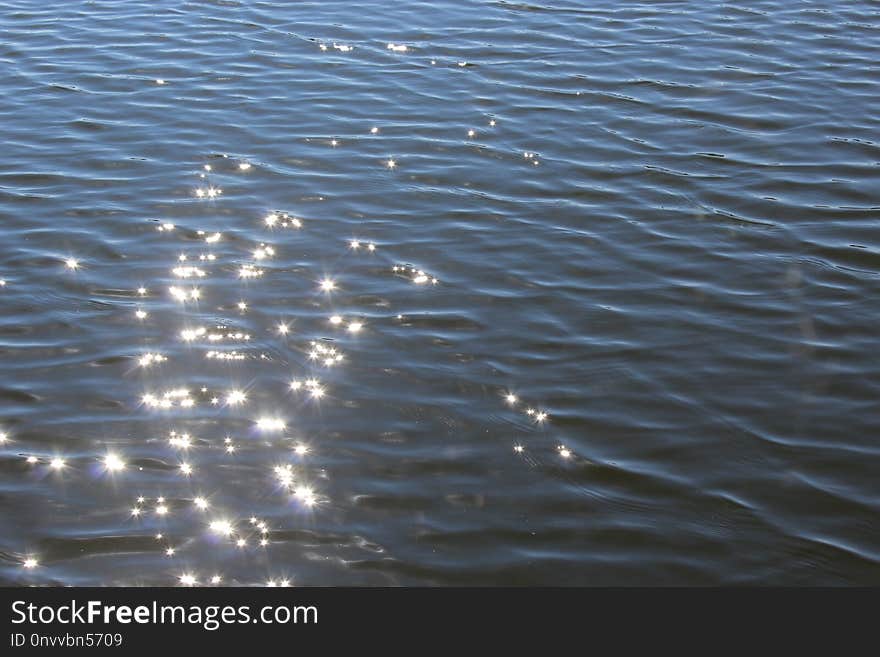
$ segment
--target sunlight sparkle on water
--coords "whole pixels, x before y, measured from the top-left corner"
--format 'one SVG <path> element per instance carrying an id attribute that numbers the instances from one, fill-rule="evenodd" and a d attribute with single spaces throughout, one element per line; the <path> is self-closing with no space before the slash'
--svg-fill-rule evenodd
<path id="1" fill-rule="evenodd" d="M 278 418 L 268 417 L 261 417 L 256 420 L 256 427 L 262 431 L 280 431 L 286 429 L 286 424 L 284 420 Z"/>
<path id="2" fill-rule="evenodd" d="M 103 462 L 105 469 L 111 472 L 115 472 L 120 471 L 125 468 L 125 463 L 120 456 L 114 453 L 109 453 L 104 457 Z"/>
<path id="3" fill-rule="evenodd" d="M 182 330 L 180 334 L 181 338 L 185 341 L 192 341 L 200 337 L 201 337 L 207 333 L 207 328 L 202 327 L 195 329 L 186 329 Z"/>
<path id="4" fill-rule="evenodd" d="M 177 301 L 184 302 L 188 300 L 198 300 L 201 296 L 201 291 L 197 288 L 193 288 L 188 291 L 178 286 L 172 286 L 168 288 L 170 293 Z"/>
<path id="5" fill-rule="evenodd" d="M 179 278 L 206 277 L 206 272 L 198 267 L 190 266 L 179 266 L 172 269 L 172 273 L 175 277 Z"/>
<path id="6" fill-rule="evenodd" d="M 317 499 L 313 490 L 313 489 L 307 486 L 299 486 L 294 492 L 295 497 L 302 502 L 305 506 L 310 507 L 316 505 Z"/>
<path id="7" fill-rule="evenodd" d="M 170 365 L 151 372 L 138 372 L 140 377 L 147 378 L 176 371 L 179 357 L 186 357 L 191 365 L 198 357 L 199 368 L 188 371 L 195 379 L 191 388 L 180 387 L 156 392 L 147 392 L 141 397 L 145 409 L 189 409 L 210 400 L 213 407 L 201 408 L 198 413 L 186 414 L 183 426 L 197 430 L 201 438 L 194 438 L 187 432 L 170 431 L 168 441 L 147 437 L 128 453 L 143 459 L 127 465 L 120 454 L 110 452 L 93 458 L 100 459 L 104 470 L 112 473 L 128 469 L 128 477 L 137 487 L 146 486 L 150 473 L 165 486 L 175 486 L 177 490 L 167 489 L 169 503 L 162 497 L 139 497 L 131 510 L 127 523 L 146 526 L 152 523 L 163 525 L 167 522 L 169 535 L 156 534 L 157 550 L 163 550 L 168 557 L 175 555 L 177 549 L 170 543 L 179 541 L 187 556 L 192 537 L 177 536 L 177 531 L 196 515 L 206 524 L 211 533 L 231 539 L 227 548 L 233 543 L 241 549 L 259 542 L 260 548 L 269 546 L 269 526 L 255 516 L 250 519 L 252 527 L 240 532 L 236 529 L 234 519 L 241 509 L 215 510 L 222 502 L 224 506 L 237 498 L 228 494 L 236 491 L 214 487 L 224 481 L 222 468 L 230 468 L 232 459 L 222 456 L 234 454 L 237 448 L 229 436 L 220 444 L 216 436 L 211 435 L 212 427 L 219 427 L 224 415 L 243 432 L 248 432 L 248 420 L 252 418 L 250 438 L 258 431 L 267 435 L 242 443 L 242 452 L 235 465 L 252 468 L 255 462 L 261 463 L 259 473 L 271 468 L 269 484 L 281 484 L 285 502 L 303 508 L 321 507 L 324 502 L 311 486 L 305 485 L 313 459 L 305 457 L 321 445 L 320 439 L 293 437 L 287 431 L 285 415 L 300 428 L 299 417 L 283 405 L 273 405 L 264 394 L 270 392 L 277 381 L 270 372 L 265 376 L 252 372 L 248 366 L 256 362 L 296 367 L 304 360 L 298 340 L 276 338 L 265 345 L 260 331 L 285 336 L 292 332 L 291 326 L 295 326 L 297 336 L 317 337 L 314 329 L 319 325 L 329 332 L 328 327 L 322 322 L 326 312 L 345 312 L 329 315 L 329 323 L 353 336 L 362 332 L 367 334 L 356 339 L 337 330 L 332 334 L 349 349 L 364 348 L 373 331 L 364 331 L 366 320 L 380 332 L 382 319 L 347 305 L 353 299 L 338 299 L 351 290 L 356 294 L 356 282 L 367 282 L 367 290 L 361 290 L 360 302 L 368 298 L 370 280 L 364 280 L 376 271 L 371 268 L 379 259 L 373 255 L 377 249 L 376 244 L 366 240 L 378 223 L 358 223 L 362 227 L 350 233 L 343 232 L 330 235 L 335 254 L 328 254 L 326 269 L 303 274 L 301 280 L 308 287 L 317 283 L 319 291 L 328 295 L 312 294 L 319 299 L 307 299 L 306 303 L 319 310 L 314 315 L 308 310 L 300 320 L 295 277 L 299 276 L 300 266 L 289 261 L 276 268 L 270 259 L 277 255 L 275 247 L 258 241 L 262 235 L 273 241 L 277 236 L 279 252 L 290 253 L 292 261 L 299 259 L 312 248 L 310 243 L 295 245 L 290 235 L 279 235 L 281 229 L 302 227 L 304 221 L 281 210 L 266 211 L 269 206 L 258 205 L 248 221 L 252 225 L 243 227 L 235 224 L 222 226 L 213 224 L 218 218 L 213 208 L 195 202 L 191 194 L 200 199 L 216 199 L 224 192 L 212 179 L 215 175 L 213 165 L 203 164 L 193 172 L 199 177 L 194 185 L 188 185 L 183 191 L 192 210 L 207 210 L 210 215 L 208 228 L 224 228 L 229 239 L 224 239 L 222 232 L 208 232 L 190 227 L 189 218 L 177 230 L 174 224 L 160 219 L 157 227 L 160 237 L 150 230 L 150 238 L 162 243 L 162 248 L 167 250 L 170 262 L 160 265 L 157 279 L 139 279 L 160 291 L 164 279 L 172 299 L 182 302 L 192 302 L 202 298 L 201 289 L 189 286 L 204 283 L 208 303 L 190 304 L 170 310 L 187 327 L 179 331 L 180 339 L 188 344 L 177 353 L 169 348 L 169 358 L 159 352 L 161 346 L 153 332 L 163 328 L 164 322 L 140 326 L 151 329 L 149 334 L 141 336 L 143 348 L 156 350 L 132 357 L 140 368 L 146 368 L 172 360 Z M 332 367 L 357 358 L 344 355 L 330 338 L 312 340 L 305 354 L 308 360 L 306 376 L 322 367 Z M 305 412 L 313 411 L 324 404 L 316 401 L 325 398 L 328 390 L 315 378 L 290 380 L 289 387 L 291 391 L 304 394 L 308 400 L 301 397 L 286 402 Z M 277 276 L 293 281 L 276 306 L 272 298 L 265 306 L 260 302 L 268 300 L 259 297 L 261 281 L 255 281 L 267 274 L 269 279 Z M 407 284 L 423 286 L 420 291 L 439 281 L 430 274 L 410 265 L 395 265 L 392 270 Z M 197 586 L 200 580 L 214 584 L 221 583 L 221 576 L 216 574 L 208 579 L 209 570 L 199 573 L 196 567 L 187 564 L 185 569 L 171 571 L 170 575 L 185 586 Z M 41 463 L 56 471 L 62 470 L 68 465 L 60 454 L 49 459 L 47 455 L 24 455 L 28 463 L 38 467 L 30 472 L 34 475 L 42 473 Z M 226 163 L 219 159 L 218 175 L 252 170 L 252 164 L 241 154 Z M 381 173 L 380 166 L 394 171 L 400 164 L 391 154 L 397 146 L 392 146 L 375 154 L 371 165 Z M 467 139 L 474 139 L 485 130 L 486 120 L 493 128 L 496 124 L 495 118 L 479 117 L 469 130 L 466 124 L 453 129 L 459 133 L 466 131 Z M 211 361 L 241 361 L 252 359 L 233 375 L 240 379 L 200 379 L 195 377 L 211 375 L 230 376 L 233 366 L 221 369 L 220 363 L 205 363 L 202 358 Z M 336 147 L 344 140 L 346 149 L 357 147 L 357 139 L 345 132 L 341 138 L 326 138 L 316 141 Z M 148 306 L 148 299 L 135 299 L 157 317 L 170 311 L 165 299 L 161 299 L 155 308 Z M 266 466 L 267 449 L 283 453 L 282 459 L 294 462 Z M 57 256 L 71 272 L 81 267 L 80 262 L 72 257 L 64 258 L 62 250 Z M 413 48 L 404 44 L 386 43 L 387 52 L 409 53 Z M 520 400 L 513 392 L 501 389 L 501 395 L 510 407 L 519 404 Z M 548 417 L 545 412 L 529 408 L 527 412 L 534 422 L 543 423 Z M 57 485 L 72 477 L 76 468 L 72 467 L 63 475 L 53 475 L 49 480 Z M 204 270 L 205 263 L 219 260 L 210 250 L 217 250 L 224 264 L 213 271 Z M 381 134 L 378 124 L 383 118 L 375 116 L 376 125 L 367 124 L 357 128 L 358 133 L 368 126 L 370 136 Z M 252 487 L 257 489 L 240 496 L 238 500 L 246 500 L 252 492 L 261 500 L 265 500 L 264 492 L 251 480 Z M 243 416 L 230 407 L 237 407 L 249 401 L 256 409 Z M 354 46 L 333 42 L 331 48 L 340 53 L 353 52 Z M 289 586 L 291 580 L 274 577 L 267 582 L 271 586 Z M 247 245 L 241 245 L 242 228 L 255 231 Z M 208 465 L 219 469 L 213 473 L 218 479 L 199 480 L 200 475 L 210 470 Z M 180 253 L 193 240 L 203 253 Z M 263 309 L 275 314 L 274 321 L 260 322 Z M 309 436 L 314 427 L 303 417 L 303 436 Z M 161 389 L 176 384 L 173 379 L 162 384 L 153 379 L 152 385 Z M 572 452 L 560 445 L 557 449 L 561 458 L 569 458 Z M 147 311 L 136 306 L 135 314 L 138 319 L 147 319 Z M 389 238 L 384 244 L 383 251 L 395 249 L 395 241 Z M 148 294 L 146 286 L 136 287 L 137 295 L 144 298 Z M 23 564 L 25 568 L 37 567 L 36 559 L 28 559 Z M 242 385 L 241 389 L 227 389 L 224 395 L 219 386 Z M 516 442 L 512 449 L 519 455 L 526 449 Z M 250 176 L 237 176 L 238 183 L 256 180 Z M 323 196 L 304 196 L 300 200 L 325 200 Z M 288 523 L 280 516 L 272 515 L 272 522 Z M 251 343 L 251 334 L 243 332 L 245 327 L 259 337 Z M 164 417 L 150 418 L 161 425 L 169 418 Z M 318 44 L 322 51 L 327 52 L 330 42 Z M 526 151 L 525 160 L 535 160 L 535 154 Z M 210 158 L 231 157 L 224 154 L 211 153 Z M 337 296 L 328 294 L 339 289 L 337 279 L 343 285 Z M 145 454 L 157 446 L 163 453 Z M 333 135 L 335 131 L 328 129 L 317 134 Z M 0 444 L 7 441 L 7 435 L 0 433 Z M 295 324 L 277 320 L 297 318 Z M 247 551 L 238 556 L 243 559 L 251 556 Z M 348 252 L 342 242 L 347 233 L 350 237 L 346 240 Z M 230 514 L 209 520 L 213 514 Z M 459 67 L 470 66 L 466 61 L 458 62 Z M 242 347 L 240 343 L 249 343 L 254 349 Z M 87 261 L 85 269 L 88 274 L 92 264 Z M 211 390 L 201 384 L 210 381 Z M 319 472 L 322 479 L 326 474 L 322 467 Z M 346 268 L 336 264 L 344 259 Z M 168 457 L 169 453 L 178 457 L 171 461 Z M 274 513 L 267 509 L 260 509 L 261 513 Z M 238 476 L 230 478 L 230 482 L 239 481 Z M 241 198 L 256 198 L 242 193 Z M 155 84 L 164 84 L 164 80 L 157 79 Z M 191 479 L 183 482 L 180 474 Z M 225 463 L 217 464 L 218 455 Z M 256 352 L 257 345 L 266 352 Z M 189 263 L 202 262 L 201 267 Z M 259 267 L 272 264 L 265 270 Z M 171 281 L 166 278 L 170 269 Z M 446 65 L 455 65 L 454 59 Z M 396 314 L 399 321 L 404 315 Z M 227 317 L 214 317 L 218 313 Z M 259 558 L 266 559 L 262 551 Z M 405 151 L 398 151 L 405 158 Z M 245 301 L 248 297 L 252 306 Z M 148 464 L 159 463 L 158 467 Z"/>
<path id="8" fill-rule="evenodd" d="M 239 390 L 233 390 L 228 393 L 226 400 L 226 404 L 232 406 L 244 403 L 247 399 L 246 395 L 243 391 Z"/>
<path id="9" fill-rule="evenodd" d="M 170 432 L 169 442 L 172 447 L 183 449 L 188 449 L 192 446 L 191 437 L 188 433 L 178 434 L 175 430 Z"/>
<path id="10" fill-rule="evenodd" d="M 195 404 L 195 400 L 190 395 L 190 391 L 186 388 L 179 388 L 168 390 L 159 396 L 152 393 L 148 393 L 142 396 L 142 403 L 151 408 L 168 409 L 173 408 L 176 402 L 181 408 L 192 408 Z"/>
<path id="11" fill-rule="evenodd" d="M 210 530 L 215 533 L 227 537 L 232 535 L 234 531 L 234 527 L 230 521 L 225 519 L 213 520 L 209 525 Z"/>
<path id="12" fill-rule="evenodd" d="M 302 228 L 302 223 L 301 219 L 292 216 L 286 212 L 274 211 L 267 214 L 264 218 L 264 223 L 271 228 L 279 225 L 284 228 L 292 227 L 295 228 Z"/>
<path id="13" fill-rule="evenodd" d="M 275 255 L 275 251 L 273 247 L 264 244 L 260 244 L 252 253 L 254 259 L 258 260 L 262 260 L 271 257 Z"/>
<path id="14" fill-rule="evenodd" d="M 157 353 L 146 353 L 138 358 L 138 365 L 142 367 L 148 367 L 154 364 L 165 362 L 167 359 L 164 355 Z"/>
<path id="15" fill-rule="evenodd" d="M 273 470 L 276 477 L 282 486 L 289 487 L 293 485 L 294 477 L 292 466 L 288 464 L 284 465 L 275 466 Z"/>
<path id="16" fill-rule="evenodd" d="M 309 360 L 320 360 L 325 366 L 330 367 L 339 364 L 343 359 L 343 355 L 337 348 L 328 346 L 319 341 L 311 341 L 312 350 L 308 353 Z"/>
<path id="17" fill-rule="evenodd" d="M 212 350 L 205 353 L 205 358 L 211 360 L 236 361 L 241 361 L 247 359 L 247 355 L 235 350 L 227 352 Z M 210 403 L 215 404 L 213 398 Z"/>

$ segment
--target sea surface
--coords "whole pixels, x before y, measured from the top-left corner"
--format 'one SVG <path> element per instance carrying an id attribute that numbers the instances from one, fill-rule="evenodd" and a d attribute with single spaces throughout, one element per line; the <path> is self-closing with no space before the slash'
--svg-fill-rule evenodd
<path id="1" fill-rule="evenodd" d="M 875 2 L 675 2 L 439 0 L 435 2 L 18 1 L 0 4 L 0 583 L 16 585 L 880 585 L 880 6 Z"/>

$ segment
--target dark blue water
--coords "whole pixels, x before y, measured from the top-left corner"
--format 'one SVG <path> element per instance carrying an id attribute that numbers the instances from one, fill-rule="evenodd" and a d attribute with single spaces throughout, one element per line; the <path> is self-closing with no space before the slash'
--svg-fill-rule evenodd
<path id="1" fill-rule="evenodd" d="M 0 17 L 0 222 L 0 581 L 16 585 L 228 584 L 361 585 L 536 584 L 880 584 L 880 363 L 877 333 L 880 292 L 880 9 L 875 2 L 626 3 L 611 2 L 442 2 L 5 2 Z"/>

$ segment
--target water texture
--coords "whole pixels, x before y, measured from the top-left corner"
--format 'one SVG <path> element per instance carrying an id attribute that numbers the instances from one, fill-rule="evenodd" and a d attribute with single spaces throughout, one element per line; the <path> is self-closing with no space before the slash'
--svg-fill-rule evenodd
<path id="1" fill-rule="evenodd" d="M 0 280 L 0 583 L 19 585 L 555 585 L 880 584 L 880 365 L 877 323 L 880 306 L 880 7 L 874 2 L 420 2 L 84 2 L 4 2 L 0 14 Z"/>

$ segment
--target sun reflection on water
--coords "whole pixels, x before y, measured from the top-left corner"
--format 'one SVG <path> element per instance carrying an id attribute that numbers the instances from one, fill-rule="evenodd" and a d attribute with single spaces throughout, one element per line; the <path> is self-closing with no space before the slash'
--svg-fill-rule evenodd
<path id="1" fill-rule="evenodd" d="M 235 485 L 210 487 L 221 468 L 257 459 L 260 466 L 260 492 L 285 499 L 262 511 L 272 512 L 273 523 L 292 525 L 301 517 L 320 513 L 330 505 L 315 464 L 328 454 L 320 439 L 298 433 L 300 413 L 317 413 L 339 401 L 336 382 L 355 368 L 372 340 L 392 323 L 396 330 L 406 326 L 402 312 L 388 315 L 387 321 L 345 298 L 355 290 L 357 279 L 348 265 L 368 262 L 386 278 L 389 266 L 396 282 L 411 283 L 423 299 L 440 280 L 417 265 L 386 262 L 384 252 L 393 250 L 392 241 L 369 242 L 370 226 L 332 236 L 336 259 L 323 271 L 310 271 L 303 279 L 304 290 L 319 310 L 311 328 L 308 314 L 289 322 L 290 309 L 265 308 L 258 287 L 267 279 L 297 280 L 286 260 L 297 255 L 294 240 L 318 224 L 317 217 L 305 221 L 289 211 L 269 210 L 262 203 L 250 208 L 240 224 L 191 228 L 187 217 L 178 225 L 160 219 L 150 237 L 176 252 L 163 258 L 157 276 L 134 289 L 132 280 L 125 284 L 128 296 L 137 295 L 134 313 L 144 331 L 158 331 L 168 317 L 174 320 L 180 344 L 144 340 L 142 353 L 128 356 L 137 362 L 144 387 L 136 409 L 156 422 L 182 422 L 164 438 L 128 449 L 130 460 L 114 450 L 89 456 L 95 469 L 118 476 L 104 478 L 104 486 L 137 479 L 140 485 L 167 486 L 162 496 L 149 491 L 119 506 L 119 517 L 155 536 L 155 552 L 172 558 L 182 549 L 189 560 L 199 543 L 184 536 L 186 524 L 198 517 L 202 534 L 206 525 L 214 543 L 239 550 L 241 559 L 274 547 L 281 539 L 264 520 L 252 515 L 248 526 L 234 519 L 247 517 L 243 504 L 228 502 Z M 211 155 L 213 164 L 200 164 L 188 173 L 199 181 L 183 190 L 187 207 L 207 212 L 228 202 L 220 185 L 234 179 L 236 186 L 272 170 L 269 163 L 256 166 L 243 155 Z M 500 393 L 508 412 L 523 420 L 524 429 L 538 435 L 549 430 L 550 412 L 524 401 L 509 388 Z M 77 474 L 79 457 L 22 454 L 32 473 L 51 471 L 56 484 Z M 259 364 L 268 377 L 225 381 L 212 388 L 188 383 L 207 370 L 239 373 Z M 221 585 L 225 576 L 178 569 L 170 572 L 181 586 Z M 286 400 L 271 380 L 272 363 L 292 364 L 306 375 L 288 381 Z M 356 150 L 359 137 L 347 135 L 318 140 L 348 157 Z M 353 61 L 334 54 L 355 52 L 352 44 L 318 42 L 320 51 L 332 59 Z M 83 269 L 82 260 L 56 254 L 51 259 L 73 273 Z M 375 174 L 378 163 L 390 171 L 401 167 L 395 156 L 378 161 L 385 149 L 368 161 Z M 367 138 L 361 126 L 361 142 L 375 143 L 393 130 L 372 125 Z M 513 452 L 530 463 L 536 450 L 522 441 L 513 442 Z M 457 125 L 455 134 L 474 140 L 479 136 L 476 128 Z M 573 450 L 560 444 L 551 449 L 563 460 L 575 459 Z M 211 438 L 210 426 L 222 426 L 238 437 Z M 390 53 L 411 53 L 412 46 L 390 42 L 384 48 Z M 183 362 L 192 376 L 172 378 L 168 373 Z M 290 586 L 290 578 L 276 576 L 266 581 L 266 586 Z M 485 115 L 469 122 L 489 136 Z M 36 557 L 27 557 L 20 566 L 31 571 L 40 565 Z M 523 159 L 537 166 L 538 154 L 525 150 Z M 277 453 L 281 450 L 294 463 L 278 463 Z M 318 371 L 329 378 L 332 388 L 313 376 Z M 91 255 L 82 277 L 98 264 Z M 320 335 L 322 327 L 336 338 L 308 339 Z M 0 433 L 0 446 L 11 442 L 6 433 Z M 195 425 L 208 416 L 216 425 Z M 414 168 L 412 158 L 398 176 Z M 169 297 L 147 291 L 167 289 Z M 265 312 L 275 318 L 273 323 L 263 322 Z M 207 250 L 194 254 L 193 243 Z M 144 461 L 140 451 L 154 450 Z M 457 67 L 472 66 L 460 60 Z"/>

